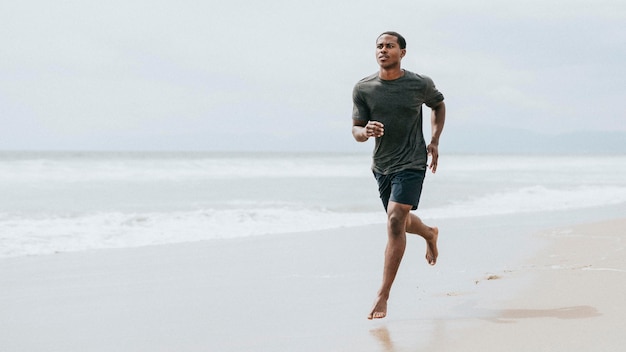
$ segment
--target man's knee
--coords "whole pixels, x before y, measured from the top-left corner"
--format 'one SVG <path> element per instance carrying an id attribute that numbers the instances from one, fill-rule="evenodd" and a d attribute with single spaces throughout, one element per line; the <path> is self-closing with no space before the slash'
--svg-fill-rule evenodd
<path id="1" fill-rule="evenodd" d="M 389 206 L 388 217 L 388 225 L 391 229 L 395 231 L 404 232 L 410 212 L 411 206 L 397 203 L 390 202 Z"/>

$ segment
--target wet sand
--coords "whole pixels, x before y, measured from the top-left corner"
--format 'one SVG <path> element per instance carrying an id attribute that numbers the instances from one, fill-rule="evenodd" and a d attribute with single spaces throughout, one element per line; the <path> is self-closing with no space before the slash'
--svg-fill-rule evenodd
<path id="1" fill-rule="evenodd" d="M 529 285 L 510 298 L 490 301 L 475 302 L 471 307 L 476 313 L 476 327 L 460 332 L 452 338 L 444 339 L 440 350 L 456 351 L 622 351 L 626 343 L 626 336 L 623 332 L 623 323 L 626 319 L 626 257 L 624 247 L 626 243 L 626 218 L 596 223 L 562 227 L 542 232 L 535 237 L 548 240 L 550 245 L 517 270 L 507 273 L 501 281 L 504 286 L 508 278 L 529 278 Z"/>
<path id="2" fill-rule="evenodd" d="M 626 290 L 625 219 L 596 224 L 569 226 L 539 232 L 520 226 L 511 231 L 506 217 L 438 221 L 440 258 L 433 268 L 424 260 L 425 242 L 419 238 L 409 237 L 406 254 L 392 291 L 387 319 L 372 321 L 366 319 L 381 278 L 385 233 L 384 225 L 338 229 L 327 231 L 136 248 L 0 259 L 0 312 L 0 345 L 7 351 L 438 351 L 559 351 L 620 350 L 626 342 L 621 327 L 626 315 L 623 299 Z"/>

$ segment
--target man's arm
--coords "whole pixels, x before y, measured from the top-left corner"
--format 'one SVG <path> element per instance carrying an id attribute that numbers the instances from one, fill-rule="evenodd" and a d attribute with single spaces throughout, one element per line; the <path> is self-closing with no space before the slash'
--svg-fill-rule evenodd
<path id="1" fill-rule="evenodd" d="M 434 174 L 437 168 L 438 160 L 438 147 L 440 136 L 442 132 L 445 122 L 445 118 L 446 112 L 445 104 L 442 100 L 441 102 L 432 108 L 431 117 L 431 126 L 432 136 L 430 144 L 427 147 L 428 153 L 431 157 L 431 162 L 429 167 Z"/>
<path id="2" fill-rule="evenodd" d="M 353 119 L 352 134 L 357 142 L 363 142 L 367 141 L 371 137 L 381 137 L 384 133 L 384 128 L 383 124 L 377 121 L 368 121 Z"/>

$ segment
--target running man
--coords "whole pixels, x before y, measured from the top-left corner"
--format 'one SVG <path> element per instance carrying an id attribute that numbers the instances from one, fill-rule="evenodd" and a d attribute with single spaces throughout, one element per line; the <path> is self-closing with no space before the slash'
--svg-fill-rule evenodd
<path id="1" fill-rule="evenodd" d="M 436 173 L 438 163 L 438 144 L 445 120 L 445 110 L 444 98 L 429 77 L 401 69 L 401 60 L 406 54 L 406 40 L 397 32 L 385 32 L 376 39 L 376 57 L 380 71 L 359 81 L 355 86 L 353 92 L 353 121 L 352 134 L 356 141 L 364 142 L 372 137 L 376 139 L 373 154 L 372 170 L 378 183 L 380 197 L 387 214 L 387 229 L 388 237 L 385 255 L 382 284 L 367 319 L 384 318 L 387 314 L 387 303 L 392 285 L 404 254 L 406 245 L 406 233 L 417 234 L 426 240 L 426 262 L 435 266 L 438 254 L 437 246 L 438 228 L 425 225 L 420 218 L 410 211 L 417 209 L 427 168 Z M 430 143 L 426 145 L 422 129 L 422 107 L 423 103 L 432 109 L 431 120 L 432 137 Z M 428 166 L 429 154 L 432 159 Z"/>

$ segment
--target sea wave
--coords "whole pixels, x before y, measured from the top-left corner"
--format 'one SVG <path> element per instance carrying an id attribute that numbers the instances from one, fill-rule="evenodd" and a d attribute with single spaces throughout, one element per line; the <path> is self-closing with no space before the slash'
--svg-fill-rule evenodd
<path id="1" fill-rule="evenodd" d="M 321 209 L 310 209 L 284 205 L 280 207 L 270 207 L 223 209 L 210 209 L 189 211 L 137 213 L 107 212 L 103 213 L 25 217 L 18 214 L 0 214 L 0 257 L 7 257 L 109 248 L 122 248 L 254 236 L 271 234 L 304 232 L 349 226 L 384 222 L 384 215 L 380 213 L 342 213 Z"/>
<path id="2" fill-rule="evenodd" d="M 335 210 L 290 203 L 233 202 L 225 207 L 182 211 L 146 212 L 129 213 L 119 212 L 105 212 L 66 214 L 38 214 L 0 213 L 0 257 L 6 257 L 108 248 L 121 248 L 266 235 L 271 234 L 304 232 L 370 224 L 383 224 L 387 218 L 382 211 Z M 455 202 L 438 207 L 420 209 L 416 212 L 425 220 L 554 211 L 605 206 L 626 203 L 626 187 L 581 187 L 565 189 L 553 189 L 540 186 L 534 186 L 504 192 L 500 192 Z"/>
<path id="3" fill-rule="evenodd" d="M 5 160 L 0 163 L 0 182 L 21 185 L 25 183 L 50 182 L 62 183 L 115 181 L 130 182 L 163 180 L 181 182 L 193 180 L 276 178 L 301 178 L 306 177 L 331 178 L 354 177 L 372 177 L 368 167 L 370 160 L 368 155 L 349 155 L 329 156 L 305 155 L 296 157 L 292 156 L 275 156 L 253 155 L 252 156 L 224 157 L 209 157 L 135 158 L 54 158 Z"/>
<path id="4" fill-rule="evenodd" d="M 554 211 L 589 208 L 626 203 L 626 187 L 614 186 L 584 186 L 561 189 L 542 186 L 531 186 L 509 191 L 493 193 L 460 201 L 456 201 L 451 204 L 440 207 L 422 210 L 421 215 L 426 218 L 433 218 L 468 217 L 522 213 Z"/>

